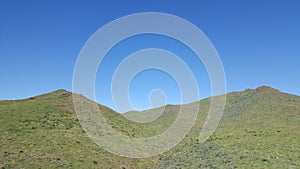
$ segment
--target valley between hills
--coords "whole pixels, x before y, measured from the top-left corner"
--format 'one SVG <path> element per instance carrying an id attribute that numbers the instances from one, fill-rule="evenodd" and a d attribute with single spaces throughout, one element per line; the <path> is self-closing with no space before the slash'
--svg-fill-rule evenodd
<path id="1" fill-rule="evenodd" d="M 200 103 L 199 113 L 194 126 L 188 135 L 175 147 L 163 154 L 147 158 L 136 159 L 121 157 L 106 151 L 98 146 L 89 138 L 81 127 L 73 106 L 72 93 L 65 90 L 60 90 L 21 100 L 0 100 L 0 130 L 1 134 L 0 145 L 0 168 L 118 168 L 122 169 L 137 168 L 159 168 L 163 169 L 170 168 L 244 168 L 300 168 L 300 96 L 284 93 L 270 87 L 263 86 L 256 89 L 248 89 L 243 91 L 228 93 L 223 116 L 214 134 L 204 143 L 200 144 L 197 139 L 207 115 L 210 105 L 211 97 L 195 103 Z M 170 126 L 176 118 L 180 105 L 167 105 L 164 112 L 159 118 L 152 122 L 144 124 L 129 121 L 120 114 L 109 108 L 99 104 L 99 108 L 108 123 L 116 130 L 130 137 L 149 137 L 160 133 Z M 143 113 L 156 112 L 154 109 L 144 111 Z M 129 113 L 142 113 L 137 111 Z"/>

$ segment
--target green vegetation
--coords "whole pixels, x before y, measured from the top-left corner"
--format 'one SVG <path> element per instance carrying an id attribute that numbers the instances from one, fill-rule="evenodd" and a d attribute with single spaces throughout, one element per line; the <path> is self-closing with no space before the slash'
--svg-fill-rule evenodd
<path id="1" fill-rule="evenodd" d="M 226 108 L 222 119 L 217 129 L 213 135 L 205 144 L 198 144 L 195 140 L 198 127 L 194 128 L 189 137 L 185 140 L 177 147 L 178 151 L 173 150 L 175 157 L 165 157 L 159 168 L 300 168 L 300 127 L 299 123 L 300 119 L 300 98 L 296 96 L 285 94 L 268 87 L 262 87 L 255 90 L 247 90 L 243 92 L 232 93 L 228 95 Z"/>
<path id="2" fill-rule="evenodd" d="M 197 139 L 210 105 L 210 98 L 200 101 L 200 112 L 195 125 L 191 131 L 180 144 L 164 154 L 145 159 L 132 159 L 117 156 L 102 149 L 89 139 L 81 127 L 73 108 L 71 93 L 61 90 L 27 99 L 14 101 L 0 101 L 0 130 L 1 134 L 0 147 L 0 168 L 118 168 L 300 168 L 300 97 L 283 93 L 269 87 L 261 87 L 254 90 L 249 89 L 242 92 L 231 93 L 227 95 L 226 107 L 221 121 L 215 133 L 203 144 L 198 143 Z M 142 137 L 155 135 L 163 131 L 173 123 L 180 106 L 168 105 L 161 117 L 151 123 L 143 124 L 131 122 L 107 107 L 98 105 L 109 124 L 115 129 L 131 137 Z M 153 112 L 156 110 L 149 110 L 145 113 Z"/>

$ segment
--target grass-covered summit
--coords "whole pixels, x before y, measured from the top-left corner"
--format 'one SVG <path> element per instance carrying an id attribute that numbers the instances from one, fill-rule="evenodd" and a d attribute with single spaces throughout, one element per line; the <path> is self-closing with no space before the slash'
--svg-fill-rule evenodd
<path id="1" fill-rule="evenodd" d="M 240 92 L 234 92 L 227 95 L 226 107 L 221 121 L 213 136 L 203 144 L 199 144 L 197 140 L 210 105 L 210 97 L 200 101 L 199 115 L 192 130 L 180 144 L 164 154 L 145 159 L 131 159 L 117 156 L 102 149 L 89 139 L 81 127 L 73 108 L 72 93 L 64 90 L 58 90 L 50 93 L 21 100 L 0 101 L 0 130 L 1 134 L 0 147 L 0 167 L 5 168 L 108 168 L 300 168 L 300 97 L 284 93 L 270 87 L 263 86 L 256 89 L 250 89 Z M 115 129 L 131 137 L 145 137 L 157 134 L 169 127 L 176 117 L 180 105 L 167 105 L 164 113 L 155 121 L 147 124 L 133 123 L 114 111 L 104 106 L 98 105 L 109 124 Z M 141 113 L 150 113 L 156 110 L 148 110 Z"/>

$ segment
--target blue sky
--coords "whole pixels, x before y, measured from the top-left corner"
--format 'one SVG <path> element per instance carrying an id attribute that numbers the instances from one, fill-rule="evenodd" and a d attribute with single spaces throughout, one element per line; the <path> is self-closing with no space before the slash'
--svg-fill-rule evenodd
<path id="1" fill-rule="evenodd" d="M 192 22 L 206 34 L 216 48 L 223 63 L 227 79 L 227 92 L 243 90 L 247 88 L 255 88 L 262 85 L 268 85 L 285 92 L 300 95 L 300 9 L 300 1 L 256 1 L 252 0 L 240 1 L 163 1 L 159 0 L 145 1 L 113 1 L 32 1 L 0 0 L 0 99 L 18 99 L 40 94 L 63 88 L 71 91 L 73 70 L 80 50 L 91 35 L 101 27 L 113 20 L 126 15 L 141 12 L 160 12 L 173 14 Z M 110 95 L 110 78 L 115 66 L 127 55 L 137 50 L 149 47 L 156 47 L 172 51 L 180 56 L 191 68 L 193 73 L 197 75 L 200 88 L 200 98 L 210 97 L 210 83 L 202 63 L 192 60 L 192 52 L 182 44 L 170 39 L 153 35 L 145 35 L 131 38 L 117 45 L 106 57 L 104 66 L 99 68 L 96 80 L 96 89 L 97 101 L 108 106 L 114 107 Z M 179 102 L 178 87 L 172 78 L 161 72 L 150 70 L 141 73 L 133 80 L 130 89 L 130 96 L 134 105 L 138 109 L 144 109 L 149 108 L 148 91 L 158 88 L 163 89 L 168 97 L 167 102 L 175 104 Z"/>

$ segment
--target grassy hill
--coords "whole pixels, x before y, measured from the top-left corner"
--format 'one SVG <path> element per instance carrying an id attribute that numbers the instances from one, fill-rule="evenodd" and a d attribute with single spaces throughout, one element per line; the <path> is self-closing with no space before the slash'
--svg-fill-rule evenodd
<path id="1" fill-rule="evenodd" d="M 210 105 L 210 98 L 200 101 L 200 113 L 192 130 L 180 144 L 164 154 L 145 159 L 133 159 L 117 156 L 102 149 L 89 139 L 81 127 L 73 108 L 72 93 L 63 90 L 59 90 L 46 94 L 21 100 L 7 101 L 0 101 L 0 139 L 0 167 L 5 168 L 104 168 L 300 168 L 300 97 L 284 93 L 269 87 L 261 87 L 254 90 L 250 89 L 240 92 L 236 92 L 228 94 L 224 113 L 221 122 L 214 134 L 203 144 L 198 143 L 197 138 L 204 122 Z M 108 123 L 115 129 L 131 137 L 142 137 L 155 135 L 163 131 L 170 126 L 175 119 L 179 109 L 178 105 L 167 105 L 164 112 L 156 121 L 144 124 L 132 122 L 105 106 L 99 105 Z M 157 111 L 153 109 L 141 113 L 152 113 Z M 129 112 L 133 114 L 142 112 Z"/>

